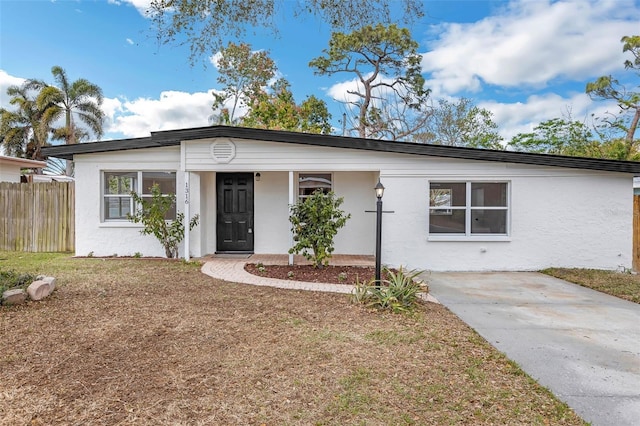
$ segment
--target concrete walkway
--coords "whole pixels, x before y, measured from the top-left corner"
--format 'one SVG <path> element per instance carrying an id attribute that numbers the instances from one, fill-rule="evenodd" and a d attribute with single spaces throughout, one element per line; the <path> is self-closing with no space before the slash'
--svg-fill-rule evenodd
<path id="1" fill-rule="evenodd" d="M 626 301 L 538 273 L 425 273 L 432 294 L 506 356 L 520 365 L 522 369 L 574 409 L 579 416 L 595 425 L 640 425 L 640 305 Z"/>

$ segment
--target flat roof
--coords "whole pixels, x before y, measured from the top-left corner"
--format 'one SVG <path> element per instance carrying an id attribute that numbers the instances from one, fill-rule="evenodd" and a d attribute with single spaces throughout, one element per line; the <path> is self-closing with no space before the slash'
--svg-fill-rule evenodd
<path id="1" fill-rule="evenodd" d="M 45 161 L 40 161 L 9 156 L 0 155 L 0 164 L 9 164 L 21 167 L 22 168 L 43 168 L 47 165 Z"/>
<path id="2" fill-rule="evenodd" d="M 640 175 L 640 162 L 541 154 L 447 146 L 395 141 L 369 139 L 339 136 L 225 126 L 209 126 L 203 127 L 152 132 L 149 137 L 125 139 L 46 147 L 42 149 L 43 155 L 70 160 L 76 155 L 161 147 L 180 145 L 181 141 L 215 138 L 232 138 L 307 145 L 346 149 L 356 149 L 370 151 L 396 153 L 436 157 L 535 165 L 628 173 Z"/>

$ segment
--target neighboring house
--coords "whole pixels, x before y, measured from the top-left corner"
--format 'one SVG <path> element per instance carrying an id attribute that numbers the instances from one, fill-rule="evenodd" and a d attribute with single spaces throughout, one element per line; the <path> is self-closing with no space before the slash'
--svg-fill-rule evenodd
<path id="1" fill-rule="evenodd" d="M 0 155 L 0 182 L 10 182 L 17 183 L 21 182 L 21 169 L 37 169 L 46 167 L 46 162 L 26 159 L 8 156 Z"/>
<path id="2" fill-rule="evenodd" d="M 163 192 L 177 194 L 177 209 L 188 217 L 199 213 L 201 223 L 187 236 L 188 255 L 197 257 L 216 252 L 247 253 L 286 253 L 293 243 L 288 218 L 289 206 L 317 188 L 330 189 L 345 200 L 342 208 L 353 215 L 336 237 L 336 254 L 373 254 L 375 250 L 375 214 L 366 212 L 375 209 L 374 187 L 379 179 L 385 187 L 383 225 L 382 263 L 431 270 L 533 270 L 554 266 L 615 269 L 632 265 L 632 177 L 640 173 L 640 163 L 475 149 L 220 126 L 153 132 L 150 137 L 98 142 L 43 148 L 44 155 L 75 161 L 76 199 L 76 255 L 130 255 L 139 252 L 146 256 L 163 256 L 162 246 L 152 237 L 140 235 L 140 227 L 127 221 L 126 216 L 134 208 L 131 189 L 147 195 L 152 184 L 159 183 Z"/>

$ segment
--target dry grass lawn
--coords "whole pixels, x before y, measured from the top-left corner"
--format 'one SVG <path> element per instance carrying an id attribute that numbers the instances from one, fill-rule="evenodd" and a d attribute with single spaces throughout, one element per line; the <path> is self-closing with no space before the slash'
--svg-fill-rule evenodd
<path id="1" fill-rule="evenodd" d="M 173 261 L 134 259 L 76 259 L 60 254 L 0 253 L 0 267 L 57 276 L 59 288 L 49 299 L 17 307 L 0 307 L 0 424 L 149 425 L 438 425 L 454 424 L 543 425 L 582 425 L 582 420 L 442 306 L 424 303 L 410 316 L 369 311 L 350 303 L 346 296 L 250 286 L 218 281 L 199 273 L 199 265 Z"/>
<path id="2" fill-rule="evenodd" d="M 613 271 L 586 269 L 550 268 L 542 271 L 543 273 L 586 287 L 624 299 L 636 303 L 640 303 L 640 275 Z"/>

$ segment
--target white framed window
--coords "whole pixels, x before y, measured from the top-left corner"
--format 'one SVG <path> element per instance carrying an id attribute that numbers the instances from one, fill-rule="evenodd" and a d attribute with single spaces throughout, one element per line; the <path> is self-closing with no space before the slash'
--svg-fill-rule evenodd
<path id="1" fill-rule="evenodd" d="M 429 236 L 475 237 L 490 236 L 500 236 L 505 237 L 509 235 L 509 211 L 510 207 L 509 182 L 462 181 L 464 182 L 430 182 L 429 193 Z"/>
<path id="2" fill-rule="evenodd" d="M 131 192 L 135 192 L 141 194 L 142 198 L 151 198 L 151 189 L 154 184 L 158 184 L 163 195 L 176 195 L 176 173 L 167 171 L 104 171 L 102 178 L 103 182 L 102 215 L 103 221 L 127 221 L 127 215 L 134 213 L 136 207 Z M 167 214 L 166 219 L 171 220 L 176 218 L 176 208 L 175 204 Z"/>
<path id="3" fill-rule="evenodd" d="M 331 173 L 298 173 L 298 200 L 301 201 L 313 194 L 315 191 L 319 190 L 326 194 L 332 191 L 332 177 Z"/>

